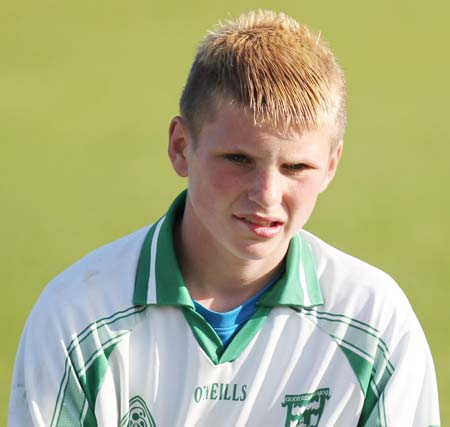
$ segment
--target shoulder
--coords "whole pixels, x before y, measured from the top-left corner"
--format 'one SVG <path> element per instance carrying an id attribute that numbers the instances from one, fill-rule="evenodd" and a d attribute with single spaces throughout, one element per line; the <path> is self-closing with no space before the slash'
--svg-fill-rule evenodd
<path id="1" fill-rule="evenodd" d="M 146 306 L 133 306 L 132 301 L 135 274 L 142 243 L 147 233 L 147 227 L 93 251 L 63 272 L 48 284 L 36 303 L 25 325 L 16 359 L 15 371 L 11 396 L 11 416 L 22 420 L 27 402 L 33 402 L 35 412 L 49 421 L 67 403 L 67 414 L 74 410 L 76 402 L 84 402 L 87 384 L 96 384 L 98 374 L 102 376 L 99 361 L 105 362 L 111 352 L 142 319 L 145 315 Z M 68 394 L 60 392 L 70 389 Z"/>
<path id="2" fill-rule="evenodd" d="M 69 339 L 71 334 L 76 333 L 92 322 L 130 308 L 132 304 L 136 269 L 142 244 L 149 227 L 145 227 L 131 234 L 96 249 L 68 268 L 52 280 L 45 288 L 35 305 L 28 319 L 27 327 L 37 331 L 51 324 L 58 324 L 62 335 Z"/>
<path id="3" fill-rule="evenodd" d="M 400 337 L 410 328 L 420 330 L 417 319 L 407 298 L 402 290 L 392 277 L 383 271 L 363 261 L 345 253 L 324 242 L 309 232 L 302 231 L 303 236 L 308 240 L 316 266 L 317 274 L 325 302 L 319 309 L 329 313 L 343 316 L 363 322 L 379 331 L 383 334 Z"/>

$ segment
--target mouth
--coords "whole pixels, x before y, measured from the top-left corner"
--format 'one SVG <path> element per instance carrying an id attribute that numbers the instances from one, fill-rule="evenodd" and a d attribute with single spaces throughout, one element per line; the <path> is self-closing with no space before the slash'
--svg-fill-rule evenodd
<path id="1" fill-rule="evenodd" d="M 281 230 L 283 226 L 284 222 L 278 218 L 268 217 L 264 217 L 256 215 L 234 215 L 234 219 L 235 218 L 254 234 L 258 236 L 258 237 L 269 238 L 276 236 Z"/>

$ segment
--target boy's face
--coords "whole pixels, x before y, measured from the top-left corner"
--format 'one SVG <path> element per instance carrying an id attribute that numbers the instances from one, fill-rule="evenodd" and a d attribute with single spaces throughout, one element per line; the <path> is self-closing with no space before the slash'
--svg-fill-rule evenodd
<path id="1" fill-rule="evenodd" d="M 318 196 L 328 185 L 335 173 L 342 150 L 342 143 L 334 151 L 330 151 L 331 137 L 328 129 L 324 128 L 303 133 L 293 132 L 287 137 L 281 136 L 267 129 L 254 126 L 253 117 L 234 105 L 221 103 L 213 120 L 204 125 L 194 143 L 182 119 L 176 117 L 172 122 L 170 131 L 169 154 L 175 169 L 180 176 L 188 177 L 188 194 L 182 225 L 201 250 L 229 259 L 243 260 L 282 260 L 293 235 L 303 227 L 311 215 Z"/>

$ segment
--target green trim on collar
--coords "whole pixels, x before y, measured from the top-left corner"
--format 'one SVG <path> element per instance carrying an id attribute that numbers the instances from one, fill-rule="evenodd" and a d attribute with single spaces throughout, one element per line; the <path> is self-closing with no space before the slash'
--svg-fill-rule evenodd
<path id="1" fill-rule="evenodd" d="M 300 280 L 306 284 L 307 294 L 309 298 L 309 306 L 311 307 L 325 304 L 320 287 L 315 263 L 310 245 L 303 233 L 299 232 L 298 236 L 301 243 L 301 257 L 300 259 L 302 267 L 301 274 L 303 270 L 304 275 L 300 277 Z M 303 302 L 302 306 L 307 306 L 306 302 Z"/>
<path id="2" fill-rule="evenodd" d="M 257 333 L 262 327 L 270 313 L 272 308 L 261 306 L 257 307 L 256 311 L 253 315 L 243 326 L 225 349 L 219 361 L 219 363 L 231 362 L 237 359 L 240 355 L 247 347 Z"/>
<path id="3" fill-rule="evenodd" d="M 167 305 L 174 305 L 194 307 L 192 300 L 184 282 L 176 256 L 173 241 L 173 228 L 176 221 L 181 216 L 185 205 L 186 191 L 184 191 L 173 202 L 166 215 L 151 226 L 142 246 L 137 269 L 133 299 L 133 304 L 140 305 L 150 304 Z"/>
<path id="4" fill-rule="evenodd" d="M 147 233 L 142 246 L 136 272 L 134 293 L 133 298 L 133 304 L 140 305 L 145 305 L 147 302 L 148 282 L 150 265 L 150 256 L 151 244 L 155 230 L 155 225 L 152 225 Z"/>
<path id="5" fill-rule="evenodd" d="M 183 312 L 184 316 L 190 327 L 192 332 L 198 343 L 214 365 L 220 364 L 220 358 L 224 351 L 224 346 L 221 340 L 211 325 L 204 319 L 202 315 L 196 312 L 194 308 L 184 307 Z"/>
<path id="6" fill-rule="evenodd" d="M 271 307 L 258 307 L 254 314 L 244 325 L 232 340 L 226 348 L 215 331 L 209 323 L 198 313 L 193 309 L 185 307 L 183 311 L 185 317 L 198 343 L 214 365 L 229 362 L 236 360 L 249 344 L 257 333 L 261 328 L 271 311 Z"/>
<path id="7" fill-rule="evenodd" d="M 173 233 L 175 222 L 181 218 L 184 210 L 185 200 L 185 195 L 181 194 L 175 201 L 170 208 L 162 225 L 157 246 L 157 250 L 155 274 L 156 286 L 157 304 L 166 305 L 176 305 L 194 307 L 190 294 L 185 284 L 177 259 L 173 242 L 174 238 Z"/>
<path id="8" fill-rule="evenodd" d="M 284 274 L 280 277 L 274 286 L 258 300 L 257 305 L 270 306 L 278 306 L 311 307 L 324 304 L 312 254 L 306 239 L 300 232 L 295 235 L 291 240 L 286 258 L 286 266 Z"/>

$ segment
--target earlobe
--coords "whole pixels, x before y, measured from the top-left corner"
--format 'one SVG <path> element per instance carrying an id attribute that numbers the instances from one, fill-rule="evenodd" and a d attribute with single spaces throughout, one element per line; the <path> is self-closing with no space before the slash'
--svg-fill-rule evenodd
<path id="1" fill-rule="evenodd" d="M 325 190 L 333 179 L 336 173 L 339 162 L 342 155 L 343 147 L 343 142 L 342 139 L 334 149 L 330 157 L 327 173 L 321 188 L 320 192 L 326 191 Z"/>
<path id="2" fill-rule="evenodd" d="M 181 177 L 188 177 L 188 164 L 186 156 L 186 150 L 190 139 L 189 133 L 183 120 L 180 116 L 175 116 L 172 120 L 169 127 L 169 135 L 168 154 L 175 172 Z"/>

